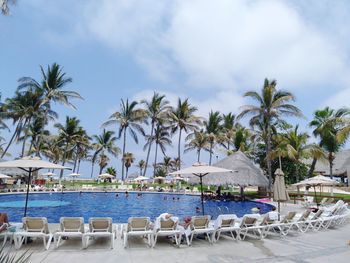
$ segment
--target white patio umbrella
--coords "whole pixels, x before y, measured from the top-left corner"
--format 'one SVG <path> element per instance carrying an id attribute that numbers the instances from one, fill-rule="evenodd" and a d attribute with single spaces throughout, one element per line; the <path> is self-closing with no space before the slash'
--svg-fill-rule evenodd
<path id="1" fill-rule="evenodd" d="M 135 181 L 145 181 L 150 179 L 147 177 L 141 176 L 139 176 L 134 179 L 132 180 Z"/>
<path id="2" fill-rule="evenodd" d="M 42 173 L 41 175 L 48 177 L 51 177 L 56 175 L 57 174 L 50 172 L 46 172 L 48 173 Z"/>
<path id="3" fill-rule="evenodd" d="M 0 168 L 18 168 L 24 171 L 28 172 L 28 179 L 26 197 L 25 206 L 24 217 L 25 217 L 27 213 L 27 209 L 29 193 L 29 187 L 31 179 L 32 173 L 37 171 L 41 169 L 71 169 L 57 164 L 44 161 L 37 157 L 23 157 L 23 158 L 11 161 L 8 161 L 0 162 Z"/>
<path id="4" fill-rule="evenodd" d="M 201 196 L 202 212 L 204 216 L 204 208 L 203 187 L 203 177 L 209 174 L 210 173 L 217 173 L 232 172 L 232 170 L 230 170 L 213 166 L 210 166 L 204 163 L 199 162 L 195 163 L 190 167 L 186 168 L 174 172 L 168 173 L 171 175 L 193 175 L 199 177 L 200 181 L 201 189 Z"/>
<path id="5" fill-rule="evenodd" d="M 279 168 L 275 170 L 275 179 L 273 187 L 273 197 L 274 201 L 277 201 L 278 205 L 278 213 L 280 213 L 280 202 L 286 201 L 290 200 L 285 184 L 284 175 L 283 171 Z"/>
<path id="6" fill-rule="evenodd" d="M 12 177 L 9 176 L 4 174 L 0 174 L 0 179 L 7 179 Z"/>
<path id="7" fill-rule="evenodd" d="M 100 178 L 103 179 L 113 179 L 115 176 L 108 173 L 104 173 L 97 176 Z"/>
<path id="8" fill-rule="evenodd" d="M 316 176 L 306 179 L 292 185 L 299 187 L 300 186 L 312 186 L 314 189 L 315 197 L 316 199 L 316 186 L 320 186 L 320 193 L 321 191 L 321 186 L 333 186 L 338 184 L 340 183 L 336 181 L 327 177 L 321 175 L 317 175 L 319 176 Z"/>

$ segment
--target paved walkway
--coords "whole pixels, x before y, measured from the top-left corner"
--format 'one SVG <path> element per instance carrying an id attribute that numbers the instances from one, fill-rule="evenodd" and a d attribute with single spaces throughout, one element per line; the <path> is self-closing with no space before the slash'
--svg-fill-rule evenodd
<path id="1" fill-rule="evenodd" d="M 193 244 L 190 248 L 182 244 L 180 248 L 173 246 L 169 239 L 161 239 L 155 248 L 151 249 L 147 247 L 146 243 L 137 238 L 130 241 L 130 248 L 124 250 L 120 237 L 118 237 L 115 249 L 110 250 L 108 241 L 101 240 L 91 245 L 87 250 L 81 250 L 81 242 L 73 240 L 64 241 L 59 249 L 54 249 L 52 245 L 49 251 L 43 250 L 42 243 L 36 242 L 22 247 L 21 251 L 28 249 L 33 253 L 30 260 L 31 263 L 47 262 L 54 263 L 67 263 L 71 262 L 78 263 L 82 262 L 86 263 L 95 262 L 107 263 L 111 262 L 142 262 L 146 263 L 163 261 L 168 263 L 175 262 L 214 262 L 319 262 L 349 262 L 350 254 L 350 224 L 341 227 L 318 232 L 310 232 L 305 234 L 295 233 L 284 238 L 272 237 L 262 240 L 256 240 L 247 238 L 245 241 L 233 241 L 228 238 L 224 237 L 217 243 L 213 245 L 209 245 L 205 240 L 194 240 Z M 283 211 L 292 210 L 291 205 L 285 205 L 281 207 Z"/>

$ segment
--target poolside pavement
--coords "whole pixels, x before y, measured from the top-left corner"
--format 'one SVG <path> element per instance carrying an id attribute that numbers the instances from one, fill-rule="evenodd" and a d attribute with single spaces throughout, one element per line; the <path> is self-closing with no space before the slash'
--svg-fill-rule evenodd
<path id="1" fill-rule="evenodd" d="M 81 242 L 74 240 L 65 241 L 58 249 L 54 249 L 52 244 L 49 251 L 44 250 L 41 242 L 35 242 L 22 247 L 21 252 L 29 249 L 33 253 L 30 260 L 31 263 L 47 262 L 54 263 L 84 262 L 85 263 L 99 262 L 103 263 L 118 262 L 132 263 L 141 262 L 145 263 L 152 262 L 205 262 L 300 262 L 349 262 L 350 254 L 350 223 L 336 229 L 332 229 L 316 232 L 310 232 L 303 234 L 297 233 L 283 238 L 275 237 L 271 237 L 261 240 L 257 240 L 248 238 L 244 241 L 234 241 L 225 237 L 221 238 L 218 242 L 213 245 L 204 240 L 194 240 L 193 245 L 190 247 L 183 245 L 179 248 L 172 245 L 170 241 L 165 238 L 159 240 L 155 248 L 149 249 L 147 245 L 138 239 L 133 239 L 130 243 L 130 247 L 126 249 L 123 248 L 120 237 L 117 238 L 116 246 L 113 250 L 109 249 L 109 245 L 108 241 L 100 240 L 84 250 L 81 249 Z M 285 212 L 292 209 L 297 209 L 292 205 L 284 205 L 281 209 Z M 299 206 L 298 211 L 302 210 Z M 49 226 L 55 228 L 55 225 Z"/>

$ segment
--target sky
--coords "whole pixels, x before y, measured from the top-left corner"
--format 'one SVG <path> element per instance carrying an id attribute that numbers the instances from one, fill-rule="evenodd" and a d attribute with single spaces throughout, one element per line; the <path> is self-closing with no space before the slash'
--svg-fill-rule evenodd
<path id="1" fill-rule="evenodd" d="M 210 110 L 238 113 L 242 105 L 251 102 L 242 96 L 248 90 L 261 90 L 264 78 L 277 79 L 278 88 L 290 91 L 296 96 L 296 104 L 304 113 L 305 119 L 289 119 L 294 123 L 299 123 L 302 130 L 311 130 L 306 126 L 314 111 L 327 105 L 334 108 L 349 106 L 350 96 L 350 26 L 350 2 L 345 0 L 276 1 L 272 0 L 257 1 L 205 0 L 142 0 L 74 0 L 18 0 L 16 5 L 11 7 L 11 16 L 0 16 L 0 90 L 3 98 L 12 96 L 18 84 L 16 80 L 26 75 L 40 80 L 40 65 L 46 66 L 55 62 L 59 63 L 74 81 L 66 88 L 77 91 L 84 97 L 84 101 L 73 101 L 78 110 L 68 109 L 56 104 L 54 108 L 59 114 L 59 120 L 63 121 L 66 115 L 78 117 L 90 134 L 101 134 L 101 125 L 115 111 L 119 109 L 120 99 L 133 99 L 138 100 L 148 98 L 156 91 L 166 95 L 169 101 L 174 105 L 179 97 L 188 98 L 192 104 L 198 107 L 198 114 L 206 117 Z M 145 157 L 142 143 L 136 146 L 130 139 L 126 150 L 134 153 L 137 161 Z M 195 153 L 184 154 L 184 165 L 190 165 L 195 159 Z M 120 175 L 120 161 L 112 158 L 110 165 L 115 166 Z M 168 156 L 176 156 L 176 142 L 174 147 L 168 150 Z M 85 163 L 81 173 L 89 174 L 89 166 Z M 16 152 L 16 145 L 11 151 Z"/>

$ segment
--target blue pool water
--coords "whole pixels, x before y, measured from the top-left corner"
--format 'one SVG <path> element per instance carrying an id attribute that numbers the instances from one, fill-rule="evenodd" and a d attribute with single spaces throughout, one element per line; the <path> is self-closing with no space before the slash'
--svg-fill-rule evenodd
<path id="1" fill-rule="evenodd" d="M 58 223 L 61 216 L 82 216 L 86 221 L 91 217 L 101 217 L 105 216 L 112 217 L 114 222 L 127 222 L 127 219 L 132 216 L 148 216 L 153 220 L 160 214 L 166 212 L 179 216 L 181 220 L 185 217 L 195 215 L 196 207 L 201 207 L 200 197 L 196 196 L 176 194 L 177 195 L 150 193 L 144 193 L 140 199 L 135 193 L 130 193 L 127 199 L 124 193 L 120 193 L 118 198 L 115 193 L 42 193 L 38 194 L 32 193 L 29 197 L 29 202 L 27 216 L 42 216 L 47 217 L 50 223 Z M 263 214 L 271 210 L 272 206 L 268 204 L 248 201 L 243 202 L 225 201 L 205 201 L 205 213 L 211 215 L 215 218 L 219 213 L 233 213 L 239 216 L 250 213 L 253 207 L 260 207 Z M 10 221 L 16 222 L 21 221 L 24 211 L 25 194 L 16 194 L 12 195 L 0 195 L 0 212 L 6 212 L 9 216 Z"/>

